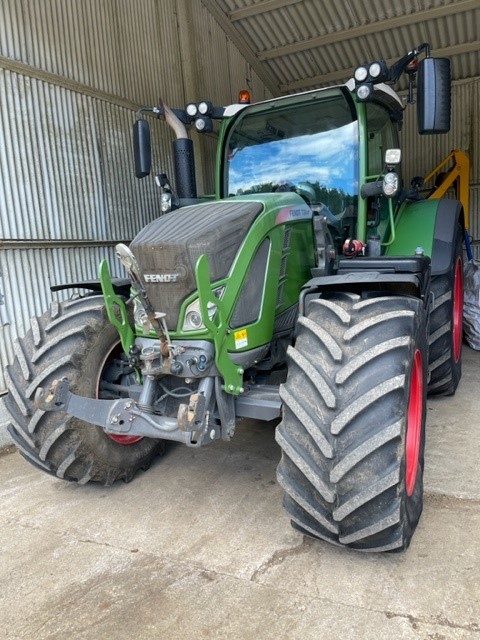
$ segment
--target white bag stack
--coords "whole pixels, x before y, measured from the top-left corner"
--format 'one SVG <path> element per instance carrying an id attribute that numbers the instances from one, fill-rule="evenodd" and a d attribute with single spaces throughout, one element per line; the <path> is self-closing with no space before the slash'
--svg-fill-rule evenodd
<path id="1" fill-rule="evenodd" d="M 464 335 L 467 343 L 472 349 L 480 350 L 480 261 L 476 260 L 471 260 L 464 265 L 464 294 L 463 325 Z"/>

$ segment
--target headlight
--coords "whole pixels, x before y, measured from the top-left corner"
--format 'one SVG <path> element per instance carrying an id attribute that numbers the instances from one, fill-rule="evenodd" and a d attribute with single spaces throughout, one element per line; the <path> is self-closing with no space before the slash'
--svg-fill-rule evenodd
<path id="1" fill-rule="evenodd" d="M 193 330 L 203 328 L 205 328 L 202 319 L 200 312 L 196 309 L 191 309 L 186 313 L 184 325 L 184 330 Z"/>
<path id="2" fill-rule="evenodd" d="M 149 333 L 153 328 L 148 319 L 147 314 L 143 305 L 137 295 L 134 299 L 134 319 L 135 325 L 142 326 L 144 333 Z"/>
<path id="3" fill-rule="evenodd" d="M 172 205 L 172 194 L 169 192 L 164 192 L 161 194 L 160 201 L 160 206 L 161 210 L 163 213 L 167 213 L 171 211 Z"/>
<path id="4" fill-rule="evenodd" d="M 183 324 L 183 331 L 190 331 L 204 329 L 206 328 L 201 317 L 200 306 L 199 300 L 197 299 L 189 304 L 186 310 L 184 323 Z M 210 319 L 213 319 L 217 310 L 217 306 L 212 302 L 208 302 L 207 305 L 208 315 Z M 222 286 L 212 291 L 216 297 L 220 299 L 224 292 L 225 287 Z"/>
<path id="5" fill-rule="evenodd" d="M 389 197 L 393 197 L 397 193 L 399 186 L 399 179 L 398 175 L 394 172 L 389 172 L 384 175 L 383 181 L 383 192 L 385 196 Z"/>

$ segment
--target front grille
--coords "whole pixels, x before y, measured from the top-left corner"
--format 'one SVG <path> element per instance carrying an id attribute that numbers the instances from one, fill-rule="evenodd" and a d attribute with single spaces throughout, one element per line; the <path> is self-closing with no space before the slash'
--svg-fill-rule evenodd
<path id="1" fill-rule="evenodd" d="M 260 312 L 263 294 L 264 283 L 265 279 L 270 246 L 270 242 L 267 237 L 260 246 L 250 266 L 230 321 L 230 326 L 234 328 L 253 323 L 258 319 Z"/>
<path id="2" fill-rule="evenodd" d="M 200 255 L 206 254 L 209 260 L 211 281 L 215 281 L 227 276 L 238 249 L 255 217 L 259 214 L 263 206 L 260 202 L 243 201 L 227 202 L 223 201 L 185 207 L 160 217 L 145 227 L 133 240 L 130 247 L 136 258 L 144 278 L 144 283 L 147 294 L 155 310 L 165 312 L 168 330 L 176 330 L 181 302 L 196 289 L 194 269 Z M 145 282 L 145 275 L 169 279 L 174 274 L 178 274 L 177 281 L 161 282 Z"/>

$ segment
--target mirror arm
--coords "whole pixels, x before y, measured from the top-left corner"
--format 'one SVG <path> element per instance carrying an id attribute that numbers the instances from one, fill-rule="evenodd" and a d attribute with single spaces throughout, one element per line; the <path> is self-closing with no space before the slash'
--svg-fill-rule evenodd
<path id="1" fill-rule="evenodd" d="M 399 78 L 401 74 L 405 71 L 408 64 L 413 60 L 418 57 L 421 52 L 425 50 L 425 54 L 427 58 L 431 56 L 430 49 L 430 44 L 425 42 L 421 44 L 406 54 L 395 63 L 391 66 L 389 70 L 388 81 L 392 82 L 396 82 Z"/>
<path id="2" fill-rule="evenodd" d="M 165 111 L 163 103 L 160 105 L 151 107 L 143 106 L 138 109 L 136 113 L 136 119 L 140 119 L 143 113 L 151 113 L 158 118 L 165 118 Z M 185 109 L 173 108 L 169 108 L 174 114 L 184 125 L 191 124 L 191 119 L 186 113 Z"/>

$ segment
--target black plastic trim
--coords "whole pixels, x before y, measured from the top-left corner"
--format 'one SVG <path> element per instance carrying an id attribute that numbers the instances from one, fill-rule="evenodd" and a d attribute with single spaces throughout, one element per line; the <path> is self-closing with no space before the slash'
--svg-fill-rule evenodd
<path id="1" fill-rule="evenodd" d="M 452 267 L 454 261 L 455 251 L 455 238 L 457 225 L 460 224 L 464 229 L 464 215 L 461 203 L 455 200 L 445 198 L 439 200 L 436 217 L 433 242 L 432 247 L 432 275 L 440 275 L 448 272 Z"/>
<path id="2" fill-rule="evenodd" d="M 423 256 L 386 256 L 368 257 L 344 258 L 339 260 L 337 273 L 342 274 L 351 272 L 366 271 L 373 271 L 383 273 L 423 273 L 427 271 L 430 265 L 430 258 Z"/>
<path id="3" fill-rule="evenodd" d="M 375 293 L 375 292 L 416 297 L 422 299 L 425 305 L 429 304 L 431 263 L 429 258 L 425 256 L 408 256 L 404 257 L 394 256 L 382 256 L 378 257 L 361 257 L 349 259 L 340 259 L 337 274 L 330 276 L 314 277 L 305 284 L 300 296 L 300 313 L 304 314 L 307 301 L 309 297 L 327 291 L 346 291 L 360 294 L 366 292 Z"/>
<path id="4" fill-rule="evenodd" d="M 93 280 L 91 281 L 84 281 L 69 283 L 65 283 L 51 286 L 50 289 L 53 292 L 70 289 L 86 289 L 98 294 L 102 294 L 101 284 L 99 280 Z M 129 279 L 113 278 L 111 283 L 116 294 L 128 297 L 130 296 L 130 291 L 131 283 Z"/>

